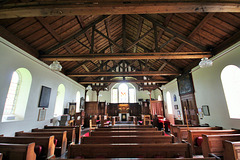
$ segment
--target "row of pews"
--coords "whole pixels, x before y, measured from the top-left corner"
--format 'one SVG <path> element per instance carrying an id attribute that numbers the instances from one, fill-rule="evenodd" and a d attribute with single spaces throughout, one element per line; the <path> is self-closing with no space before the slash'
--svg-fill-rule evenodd
<path id="1" fill-rule="evenodd" d="M 215 127 L 191 126 L 187 127 L 183 125 L 171 125 L 171 132 L 175 137 L 178 142 L 181 142 L 190 143 L 193 154 L 197 155 L 201 155 L 201 154 L 205 157 L 211 156 L 218 157 L 225 160 L 236 160 L 240 159 L 240 131 L 238 130 L 225 130 L 224 131 L 222 127 Z"/>
<path id="2" fill-rule="evenodd" d="M 32 132 L 28 132 L 20 131 L 15 133 L 15 137 L 10 137 L 0 136 L 0 157 L 4 160 L 43 160 L 54 159 L 61 156 L 66 153 L 67 149 L 70 144 L 80 143 L 81 133 L 81 127 L 65 126 L 44 126 L 44 129 L 32 129 Z"/>
<path id="3" fill-rule="evenodd" d="M 120 158 L 129 159 L 133 158 L 135 159 L 148 160 L 152 159 L 157 160 L 173 160 L 181 158 L 183 160 L 197 160 L 193 157 L 189 143 L 174 143 L 174 136 L 166 136 L 163 131 L 157 131 L 157 129 L 150 126 L 110 126 L 112 127 L 100 128 L 95 129 L 91 132 L 89 137 L 82 137 L 81 144 L 73 144 L 69 146 L 68 151 L 68 160 L 75 159 L 83 159 L 81 158 L 90 159 L 96 159 L 94 158 L 103 159 Z M 199 160 L 217 160 L 213 157 L 208 157 L 206 158 L 197 158 Z"/>

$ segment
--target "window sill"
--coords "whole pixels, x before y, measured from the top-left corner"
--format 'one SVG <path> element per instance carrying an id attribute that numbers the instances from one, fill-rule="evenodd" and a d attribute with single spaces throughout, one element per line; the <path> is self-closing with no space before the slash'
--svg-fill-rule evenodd
<path id="1" fill-rule="evenodd" d="M 2 122 L 10 122 L 21 121 L 25 119 L 19 117 L 15 115 L 3 115 L 2 120 Z"/>

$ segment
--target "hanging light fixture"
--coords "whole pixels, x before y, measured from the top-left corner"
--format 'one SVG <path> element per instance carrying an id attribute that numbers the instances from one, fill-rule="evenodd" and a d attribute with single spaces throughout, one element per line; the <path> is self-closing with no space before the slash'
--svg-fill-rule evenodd
<path id="1" fill-rule="evenodd" d="M 49 65 L 51 66 L 49 66 L 51 70 L 56 71 L 61 71 L 62 69 L 62 67 L 60 63 L 56 60 L 55 61 L 54 60 L 52 64 Z"/>
<path id="2" fill-rule="evenodd" d="M 86 89 L 87 90 L 92 90 L 92 89 L 91 85 L 88 85 Z"/>
<path id="3" fill-rule="evenodd" d="M 200 68 L 204 68 L 211 67 L 213 65 L 213 61 L 205 57 L 203 58 L 202 58 L 199 64 Z"/>

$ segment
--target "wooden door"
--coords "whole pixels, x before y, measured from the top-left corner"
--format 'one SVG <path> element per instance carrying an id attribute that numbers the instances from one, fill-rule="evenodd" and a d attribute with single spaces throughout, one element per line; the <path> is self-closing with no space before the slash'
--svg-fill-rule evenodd
<path id="1" fill-rule="evenodd" d="M 190 125 L 199 125 L 199 119 L 197 114 L 198 112 L 197 108 L 194 94 L 191 93 L 191 94 L 182 95 L 181 98 L 182 107 L 184 120 L 184 123 L 187 124 L 186 121 L 186 115 L 187 113 L 187 118 L 189 126 Z M 186 112 L 185 110 L 186 108 Z"/>

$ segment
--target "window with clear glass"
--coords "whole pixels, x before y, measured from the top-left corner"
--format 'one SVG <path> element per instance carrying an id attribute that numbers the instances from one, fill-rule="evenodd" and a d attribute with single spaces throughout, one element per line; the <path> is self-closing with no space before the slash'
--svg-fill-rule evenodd
<path id="1" fill-rule="evenodd" d="M 221 78 L 224 92 L 227 105 L 229 113 L 230 118 L 234 118 L 239 119 L 240 117 L 240 106 L 239 108 L 240 100 L 239 96 L 240 94 L 240 68 L 234 65 L 228 65 L 222 70 L 221 74 Z"/>
<path id="2" fill-rule="evenodd" d="M 4 109 L 3 111 L 2 122 L 15 121 L 23 120 L 24 118 L 30 91 L 30 90 L 32 79 L 31 73 L 25 68 L 20 68 L 13 72 L 8 91 L 7 96 L 5 103 Z"/>
<path id="3" fill-rule="evenodd" d="M 172 101 L 171 96 L 169 91 L 167 91 L 166 96 L 167 102 L 168 114 L 173 114 L 172 105 Z"/>
<path id="4" fill-rule="evenodd" d="M 119 103 L 128 103 L 128 87 L 125 83 L 121 83 L 123 84 L 120 84 L 119 89 Z"/>
<path id="5" fill-rule="evenodd" d="M 14 114 L 16 105 L 15 106 L 17 99 L 17 93 L 19 89 L 20 81 L 19 73 L 17 73 L 16 71 L 14 72 L 13 73 L 10 85 L 8 92 L 7 97 L 5 104 L 4 110 L 3 114 L 5 115 L 9 115 Z"/>
<path id="6" fill-rule="evenodd" d="M 57 95 L 55 104 L 54 117 L 61 116 L 63 113 L 64 102 L 65 92 L 65 86 L 62 84 L 61 83 L 58 87 Z"/>

